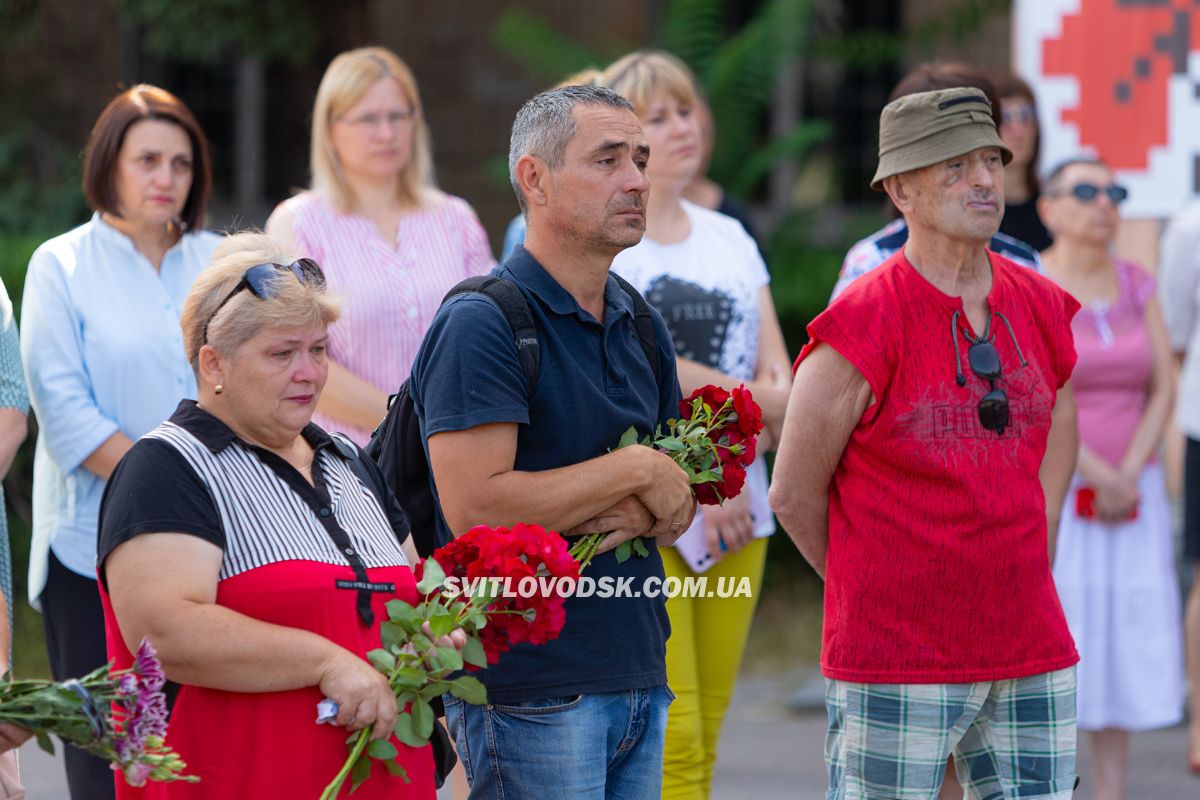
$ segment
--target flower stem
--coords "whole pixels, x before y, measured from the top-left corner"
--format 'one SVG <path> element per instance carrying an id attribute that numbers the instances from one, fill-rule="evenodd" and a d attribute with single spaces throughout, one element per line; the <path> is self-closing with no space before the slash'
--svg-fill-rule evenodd
<path id="1" fill-rule="evenodd" d="M 333 780 L 325 789 L 320 796 L 319 800 L 331 800 L 336 797 L 354 765 L 367 745 L 371 729 L 366 727 L 360 731 L 347 759 L 338 773 Z"/>

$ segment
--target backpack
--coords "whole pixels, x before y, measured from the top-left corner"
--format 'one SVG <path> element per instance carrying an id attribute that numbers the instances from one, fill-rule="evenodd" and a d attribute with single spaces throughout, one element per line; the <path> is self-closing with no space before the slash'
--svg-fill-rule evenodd
<path id="1" fill-rule="evenodd" d="M 373 433 L 363 452 L 378 464 L 385 480 L 410 518 L 414 543 L 419 556 L 428 557 L 437 548 L 447 543 L 439 536 L 436 523 L 437 508 L 432 489 L 432 479 L 410 387 L 410 377 L 389 400 L 387 413 Z M 531 311 L 521 290 L 510 280 L 491 276 L 479 276 L 466 279 L 452 288 L 442 300 L 442 305 L 460 294 L 477 293 L 485 295 L 499 307 L 511 329 L 525 379 L 527 392 L 531 396 L 538 380 L 540 361 L 539 339 Z M 653 371 L 656 384 L 659 380 L 656 337 L 648 305 L 636 289 L 615 273 L 610 273 L 634 304 L 634 317 L 640 345 Z"/>

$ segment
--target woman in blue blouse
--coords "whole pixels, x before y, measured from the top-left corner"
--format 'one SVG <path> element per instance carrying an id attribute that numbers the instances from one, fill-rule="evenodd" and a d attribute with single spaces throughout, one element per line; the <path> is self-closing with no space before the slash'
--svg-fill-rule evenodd
<path id="1" fill-rule="evenodd" d="M 208 263 L 219 237 L 201 230 L 211 183 L 208 144 L 195 118 L 180 100 L 162 89 L 140 84 L 120 94 L 103 110 L 92 131 L 85 155 L 83 187 L 94 214 L 89 222 L 41 245 L 30 260 L 23 298 L 21 347 L 31 402 L 40 423 L 34 462 L 33 533 L 29 581 L 29 600 L 42 611 L 51 668 L 56 680 L 79 676 L 107 662 L 103 620 L 95 573 L 98 510 L 105 484 L 115 465 L 136 439 L 168 418 L 181 398 L 195 398 L 197 386 L 184 352 L 179 321 L 182 304 L 195 277 Z M 104 762 L 67 747 L 66 764 L 71 800 L 114 797 L 112 773 Z"/>

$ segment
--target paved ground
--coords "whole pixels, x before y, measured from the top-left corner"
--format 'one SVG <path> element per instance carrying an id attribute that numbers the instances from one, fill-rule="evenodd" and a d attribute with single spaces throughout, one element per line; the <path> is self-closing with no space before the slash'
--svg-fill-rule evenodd
<path id="1" fill-rule="evenodd" d="M 805 676 L 745 679 L 740 683 L 722 741 L 722 751 L 712 793 L 716 800 L 823 800 L 825 783 L 822 754 L 825 717 L 822 712 L 796 713 L 788 705 L 793 691 Z M 1181 727 L 1134 736 L 1129 800 L 1193 800 L 1200 797 L 1200 778 L 1188 776 L 1185 764 L 1186 733 Z M 29 792 L 27 800 L 66 800 L 65 780 L 56 760 L 45 755 L 32 743 L 22 749 L 22 769 Z M 1086 736 L 1082 745 L 1080 771 L 1084 778 L 1077 800 L 1088 800 Z"/>

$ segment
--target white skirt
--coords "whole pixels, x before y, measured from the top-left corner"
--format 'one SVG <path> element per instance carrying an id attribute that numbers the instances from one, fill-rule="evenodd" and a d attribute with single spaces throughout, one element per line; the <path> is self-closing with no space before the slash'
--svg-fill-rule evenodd
<path id="1" fill-rule="evenodd" d="M 1055 584 L 1081 659 L 1077 669 L 1078 726 L 1086 730 L 1117 728 L 1134 731 L 1174 725 L 1181 720 L 1184 692 L 1181 609 L 1170 512 L 1161 464 L 1146 466 L 1139 481 L 1140 499 L 1137 520 L 1112 525 L 1094 520 L 1079 519 L 1075 513 L 1075 495 L 1080 480 L 1075 476 L 1061 516 L 1054 569 Z"/>

